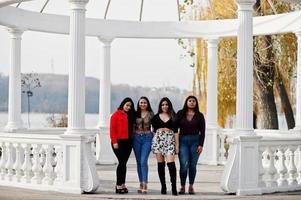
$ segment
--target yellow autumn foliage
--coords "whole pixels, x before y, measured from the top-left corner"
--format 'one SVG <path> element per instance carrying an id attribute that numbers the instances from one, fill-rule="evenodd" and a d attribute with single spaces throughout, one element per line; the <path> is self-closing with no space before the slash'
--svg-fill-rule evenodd
<path id="1" fill-rule="evenodd" d="M 235 115 L 236 101 L 236 64 L 237 42 L 236 36 L 232 38 L 221 38 L 218 49 L 218 120 L 219 126 L 224 127 L 228 116 Z M 236 0 L 207 0 L 199 1 L 187 0 L 180 8 L 183 20 L 201 20 L 224 19 L 230 19 L 237 18 L 237 9 Z M 206 102 L 207 62 L 207 48 L 206 41 L 199 39 L 186 41 L 188 48 L 187 49 L 188 54 L 192 55 L 193 63 L 195 70 L 193 81 L 193 94 L 198 97 L 200 104 L 200 108 L 202 112 L 206 113 Z M 296 62 L 296 39 L 294 34 L 275 35 L 280 47 L 276 47 L 276 64 L 279 65 L 284 79 L 285 85 L 287 89 L 291 89 L 291 80 Z M 278 13 L 286 12 L 290 10 L 289 5 L 274 0 L 270 0 Z M 271 6 L 267 0 L 261 0 L 262 9 L 263 11 L 262 15 L 274 14 Z M 258 47 L 260 50 L 260 45 Z"/>

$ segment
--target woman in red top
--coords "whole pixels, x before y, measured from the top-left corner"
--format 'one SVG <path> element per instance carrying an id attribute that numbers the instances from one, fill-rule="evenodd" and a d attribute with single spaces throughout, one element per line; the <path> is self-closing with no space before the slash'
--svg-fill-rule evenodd
<path id="1" fill-rule="evenodd" d="M 110 124 L 110 135 L 112 148 L 118 160 L 118 164 L 116 172 L 117 179 L 116 186 L 116 193 L 122 194 L 129 193 L 125 185 L 126 173 L 126 165 L 132 149 L 132 138 L 134 119 L 134 112 L 135 114 L 134 105 L 132 99 L 127 97 L 121 103 L 117 111 L 113 113 L 111 117 Z"/>

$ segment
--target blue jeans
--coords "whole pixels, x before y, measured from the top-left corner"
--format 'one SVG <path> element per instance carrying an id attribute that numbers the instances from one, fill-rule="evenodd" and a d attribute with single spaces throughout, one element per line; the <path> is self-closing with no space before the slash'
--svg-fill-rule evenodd
<path id="1" fill-rule="evenodd" d="M 139 134 L 135 134 L 133 140 L 133 148 L 135 155 L 137 163 L 137 168 L 139 180 L 140 183 L 147 183 L 148 181 L 148 159 L 151 149 L 151 147 L 153 135 L 150 131 L 149 133 Z"/>
<path id="2" fill-rule="evenodd" d="M 189 184 L 193 184 L 195 180 L 197 163 L 198 162 L 199 154 L 197 153 L 197 149 L 199 145 L 199 135 L 180 135 L 179 146 L 179 154 L 180 170 L 180 174 L 181 186 L 185 186 L 187 175 L 189 172 Z"/>

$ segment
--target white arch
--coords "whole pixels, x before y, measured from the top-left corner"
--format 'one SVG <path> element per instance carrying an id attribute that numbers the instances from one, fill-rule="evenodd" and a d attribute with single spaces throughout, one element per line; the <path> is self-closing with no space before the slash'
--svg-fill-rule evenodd
<path id="1" fill-rule="evenodd" d="M 218 20 L 198 21 L 164 22 L 142 22 L 118 20 L 108 20 L 88 18 L 86 22 L 86 36 L 97 36 L 113 38 L 199 38 L 222 37 L 229 37 L 237 35 L 238 23 L 237 19 Z M 49 14 L 34 12 L 9 6 L 7 7 L 0 8 L 0 24 L 5 26 L 21 28 L 27 30 L 63 34 L 69 34 L 69 17 L 61 15 Z M 285 33 L 290 32 L 294 32 L 301 28 L 301 11 L 268 16 L 254 17 L 254 35 L 264 35 Z"/>

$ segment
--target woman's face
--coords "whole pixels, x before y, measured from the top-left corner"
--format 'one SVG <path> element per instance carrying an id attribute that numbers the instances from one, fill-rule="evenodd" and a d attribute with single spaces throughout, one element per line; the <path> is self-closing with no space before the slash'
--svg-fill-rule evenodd
<path id="1" fill-rule="evenodd" d="M 189 98 L 187 102 L 187 107 L 191 109 L 194 109 L 196 106 L 196 100 L 193 98 Z"/>
<path id="2" fill-rule="evenodd" d="M 161 108 L 163 112 L 167 113 L 169 108 L 168 103 L 167 101 L 163 101 L 161 104 Z"/>
<path id="3" fill-rule="evenodd" d="M 146 100 L 144 99 L 140 99 L 139 102 L 139 106 L 141 110 L 146 110 L 148 106 L 148 104 Z"/>
<path id="4" fill-rule="evenodd" d="M 123 109 L 125 112 L 129 112 L 127 111 L 131 110 L 132 105 L 131 102 L 126 102 L 123 107 Z"/>

